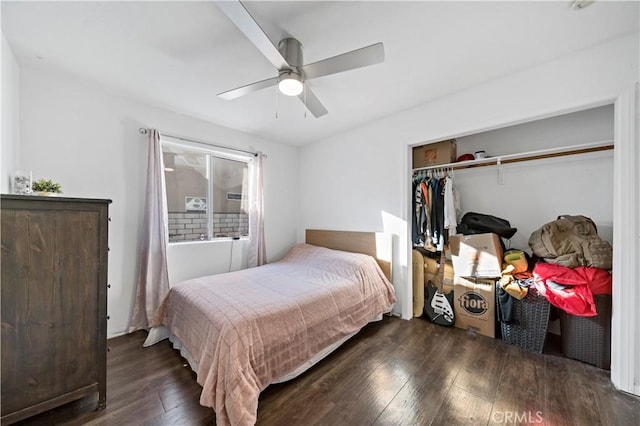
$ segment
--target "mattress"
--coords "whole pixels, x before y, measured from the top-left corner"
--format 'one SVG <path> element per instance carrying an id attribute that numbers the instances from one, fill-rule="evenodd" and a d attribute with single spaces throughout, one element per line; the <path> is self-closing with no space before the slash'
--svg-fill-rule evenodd
<path id="1" fill-rule="evenodd" d="M 152 324 L 156 327 L 165 326 L 166 330 L 151 331 L 149 344 L 153 334 L 166 334 L 183 354 L 196 373 L 198 382 L 203 388 L 199 403 L 215 410 L 217 424 L 255 425 L 259 393 L 270 384 L 293 377 L 308 368 L 358 331 L 371 320 L 390 310 L 396 299 L 393 288 L 372 256 L 301 244 L 294 247 L 281 261 L 255 268 L 193 279 L 175 285 L 160 307 Z"/>

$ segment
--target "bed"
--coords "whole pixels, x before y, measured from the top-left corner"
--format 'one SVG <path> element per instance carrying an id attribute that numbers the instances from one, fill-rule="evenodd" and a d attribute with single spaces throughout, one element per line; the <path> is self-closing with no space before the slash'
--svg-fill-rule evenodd
<path id="1" fill-rule="evenodd" d="M 368 323 L 382 318 L 382 314 L 389 312 L 396 299 L 390 280 L 390 239 L 379 233 L 307 230 L 305 243 L 296 245 L 279 261 L 256 268 L 192 279 L 174 285 L 156 313 L 145 347 L 168 337 L 189 363 L 203 389 L 200 398 L 200 405 L 214 408 L 218 425 L 252 425 L 256 423 L 259 393 L 270 384 L 292 379 L 326 356 Z"/>

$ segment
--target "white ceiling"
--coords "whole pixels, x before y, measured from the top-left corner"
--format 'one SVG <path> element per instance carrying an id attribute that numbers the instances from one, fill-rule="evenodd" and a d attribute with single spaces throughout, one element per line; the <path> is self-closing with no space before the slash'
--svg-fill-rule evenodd
<path id="1" fill-rule="evenodd" d="M 299 99 L 276 95 L 276 88 L 271 88 L 229 101 L 217 98 L 216 93 L 278 75 L 274 68 L 212 2 L 12 2 L 2 0 L 2 30 L 20 63 L 57 68 L 84 79 L 97 82 L 138 100 L 276 141 L 299 145 L 312 142 L 446 95 L 556 58 L 581 49 L 639 30 L 639 3 L 599 1 L 581 11 L 572 10 L 570 1 L 538 2 L 409 2 L 387 1 L 330 2 L 326 1 L 245 2 L 247 8 L 275 44 L 287 35 L 297 38 L 304 46 L 305 64 L 378 42 L 384 42 L 386 57 L 385 63 L 312 80 L 308 84 L 328 110 L 329 114 L 317 119 L 307 113 Z"/>

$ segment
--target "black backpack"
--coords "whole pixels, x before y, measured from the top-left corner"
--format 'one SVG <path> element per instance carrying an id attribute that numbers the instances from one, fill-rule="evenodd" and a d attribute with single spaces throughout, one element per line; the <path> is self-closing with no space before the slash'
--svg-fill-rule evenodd
<path id="1" fill-rule="evenodd" d="M 517 228 L 513 228 L 507 220 L 490 215 L 472 212 L 468 212 L 462 217 L 461 222 L 457 227 L 457 231 L 462 234 L 467 235 L 486 233 L 494 233 L 503 238 L 509 239 L 517 232 Z"/>

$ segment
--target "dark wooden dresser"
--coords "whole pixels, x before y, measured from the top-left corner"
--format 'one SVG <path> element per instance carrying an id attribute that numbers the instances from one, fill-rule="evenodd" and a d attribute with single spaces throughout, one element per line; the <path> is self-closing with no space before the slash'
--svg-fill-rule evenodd
<path id="1" fill-rule="evenodd" d="M 39 196 L 1 195 L 0 199 L 1 229 L 1 421 L 3 425 L 12 423 L 78 399 L 96 397 L 97 409 L 106 406 L 106 360 L 108 217 L 110 200 Z"/>

